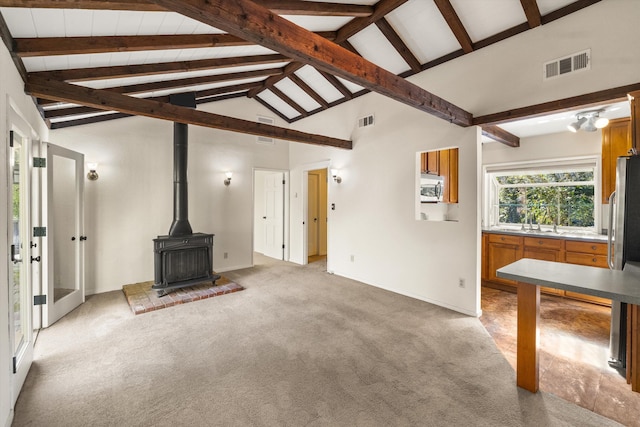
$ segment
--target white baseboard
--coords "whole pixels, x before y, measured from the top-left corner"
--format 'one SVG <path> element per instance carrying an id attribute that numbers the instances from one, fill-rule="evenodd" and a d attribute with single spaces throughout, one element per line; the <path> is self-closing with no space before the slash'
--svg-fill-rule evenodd
<path id="1" fill-rule="evenodd" d="M 219 269 L 215 269 L 215 272 L 218 273 L 222 273 L 230 271 L 248 268 L 250 268 L 254 266 L 252 265 L 248 264 L 250 265 L 244 265 L 232 266 Z"/>
<path id="2" fill-rule="evenodd" d="M 472 317 L 479 317 L 482 315 L 482 311 L 471 311 L 449 304 L 445 302 L 410 293 L 393 288 L 375 284 L 368 283 L 356 277 L 352 277 L 338 273 L 333 273 L 340 276 L 355 280 L 364 284 L 389 291 L 398 294 L 408 297 L 426 302 L 435 305 Z"/>

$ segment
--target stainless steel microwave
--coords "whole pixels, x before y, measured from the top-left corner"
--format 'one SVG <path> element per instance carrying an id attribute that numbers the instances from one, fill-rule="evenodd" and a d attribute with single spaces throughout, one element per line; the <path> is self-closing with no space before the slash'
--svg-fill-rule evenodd
<path id="1" fill-rule="evenodd" d="M 444 177 L 436 175 L 422 174 L 420 180 L 420 198 L 421 202 L 426 203 L 434 203 L 443 201 L 443 197 Z"/>

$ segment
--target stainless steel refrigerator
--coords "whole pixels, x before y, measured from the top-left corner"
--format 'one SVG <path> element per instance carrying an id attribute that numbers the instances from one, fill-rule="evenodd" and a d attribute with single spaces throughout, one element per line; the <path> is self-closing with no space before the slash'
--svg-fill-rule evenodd
<path id="1" fill-rule="evenodd" d="M 623 270 L 628 261 L 640 261 L 640 156 L 633 155 L 618 158 L 616 173 L 616 188 L 609 201 L 608 253 L 609 267 L 616 270 Z M 626 318 L 627 308 L 625 303 L 613 301 L 611 315 L 610 357 L 609 365 L 622 371 L 626 366 Z"/>

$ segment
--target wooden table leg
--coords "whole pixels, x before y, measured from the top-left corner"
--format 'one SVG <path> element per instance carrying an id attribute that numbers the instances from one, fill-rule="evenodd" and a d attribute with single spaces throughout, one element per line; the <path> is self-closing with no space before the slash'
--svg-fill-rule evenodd
<path id="1" fill-rule="evenodd" d="M 539 354 L 538 350 L 539 338 L 539 332 L 538 327 L 540 315 L 540 287 L 536 285 L 520 282 L 518 282 L 517 299 L 517 367 L 516 372 L 518 386 L 536 394 L 539 388 Z"/>

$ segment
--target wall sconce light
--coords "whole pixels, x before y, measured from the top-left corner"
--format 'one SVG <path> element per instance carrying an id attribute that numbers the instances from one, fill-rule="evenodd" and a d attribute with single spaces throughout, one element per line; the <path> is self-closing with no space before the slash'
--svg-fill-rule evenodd
<path id="1" fill-rule="evenodd" d="M 331 174 L 335 182 L 339 184 L 342 182 L 342 178 L 339 175 L 339 170 L 337 169 L 331 169 Z"/>
<path id="2" fill-rule="evenodd" d="M 91 181 L 96 181 L 99 177 L 98 173 L 96 171 L 98 164 L 97 162 L 88 162 L 87 165 L 88 170 L 89 168 L 89 172 L 87 174 L 87 179 Z"/>
<path id="3" fill-rule="evenodd" d="M 229 186 L 231 182 L 232 174 L 232 172 L 226 172 L 225 175 L 226 175 L 226 179 L 224 180 L 224 184 L 225 186 Z"/>

